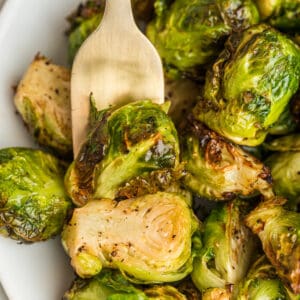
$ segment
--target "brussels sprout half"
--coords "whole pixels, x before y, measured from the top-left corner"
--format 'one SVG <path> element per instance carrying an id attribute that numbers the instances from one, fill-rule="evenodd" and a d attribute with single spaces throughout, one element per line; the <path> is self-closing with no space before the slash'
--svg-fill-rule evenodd
<path id="1" fill-rule="evenodd" d="M 199 290 L 204 291 L 211 288 L 216 288 L 225 289 L 227 285 L 238 283 L 246 274 L 254 253 L 255 253 L 256 242 L 255 237 L 247 227 L 243 223 L 243 219 L 248 209 L 247 204 L 239 199 L 223 204 L 220 203 L 218 207 L 212 210 L 211 214 L 205 220 L 203 232 L 203 246 L 198 249 L 195 243 L 195 256 L 193 270 L 191 276 L 194 283 Z"/>
<path id="2" fill-rule="evenodd" d="M 154 4 L 155 8 L 156 16 L 152 22 L 148 25 L 146 33 L 149 38 L 157 49 L 164 62 L 169 77 L 177 77 L 184 75 L 198 78 L 200 72 L 199 67 L 212 62 L 222 49 L 225 37 L 229 35 L 232 31 L 244 29 L 253 24 L 258 23 L 259 15 L 255 5 L 251 0 L 242 1 L 238 0 L 225 1 L 189 0 L 156 0 Z"/>
<path id="3" fill-rule="evenodd" d="M 164 190 L 170 186 L 174 179 L 181 176 L 179 161 L 179 148 L 177 132 L 173 123 L 161 106 L 148 101 L 139 101 L 116 108 L 112 108 L 98 113 L 94 112 L 95 119 L 92 123 L 91 133 L 75 161 L 68 170 L 65 179 L 67 190 L 72 199 L 77 205 L 81 205 L 90 199 L 97 198 L 129 198 L 148 193 L 154 193 L 159 190 Z"/>
<path id="4" fill-rule="evenodd" d="M 183 179 L 184 185 L 194 193 L 199 196 L 212 200 L 230 200 L 239 196 L 253 196 L 259 192 L 267 197 L 273 196 L 271 181 L 271 175 L 269 169 L 262 164 L 259 160 L 249 154 L 239 147 L 233 144 L 214 132 L 208 129 L 202 124 L 192 119 L 190 124 L 186 125 L 185 129 L 182 133 L 182 159 L 185 164 L 186 174 Z"/>
<path id="5" fill-rule="evenodd" d="M 0 150 L 0 223 L 1 233 L 16 239 L 32 242 L 49 239 L 60 232 L 64 223 L 68 211 L 71 207 L 71 202 L 64 191 L 63 178 L 64 171 L 58 159 L 51 155 L 39 150 L 20 148 L 6 148 Z"/>
<path id="6" fill-rule="evenodd" d="M 256 300 L 266 299 L 271 300 L 290 300 L 289 293 L 286 289 L 283 284 L 277 276 L 276 272 L 274 268 L 269 262 L 264 255 L 259 257 L 251 267 L 247 275 L 239 285 L 237 289 L 238 291 L 235 297 L 236 300 L 243 300 L 247 299 Z"/>
<path id="7" fill-rule="evenodd" d="M 177 281 L 187 276 L 192 270 L 192 236 L 199 226 L 198 222 L 192 211 L 188 206 L 183 196 L 169 193 L 158 193 L 137 198 L 129 199 L 118 202 L 108 199 L 90 201 L 85 206 L 75 209 L 72 218 L 64 229 L 62 239 L 64 247 L 71 258 L 71 263 L 79 277 L 90 277 L 99 273 L 103 267 L 118 268 L 129 280 L 140 283 L 156 283 Z"/>
<path id="8" fill-rule="evenodd" d="M 207 74 L 204 90 L 204 97 L 197 105 L 194 110 L 195 117 L 217 132 L 238 144 L 252 146 L 260 145 L 264 140 L 269 129 L 278 119 L 287 106 L 291 98 L 298 90 L 300 75 L 300 48 L 284 35 L 264 24 L 259 24 L 246 30 L 238 36 L 233 35 L 228 39 L 224 50 Z"/>
<path id="9" fill-rule="evenodd" d="M 254 233 L 258 235 L 262 243 L 263 249 L 267 257 L 275 268 L 278 275 L 285 284 L 290 287 L 294 293 L 299 294 L 300 292 L 300 214 L 295 212 L 284 209 L 282 205 L 287 201 L 283 198 L 275 197 L 274 198 L 260 203 L 257 208 L 250 212 L 246 219 L 246 225 L 250 227 Z"/>
<path id="10" fill-rule="evenodd" d="M 174 299 L 181 300 L 187 300 L 184 294 L 180 293 L 175 287 L 168 285 L 164 285 L 144 286 L 134 285 L 130 282 L 119 272 L 115 270 L 104 269 L 100 274 L 90 279 L 86 279 L 76 278 L 71 287 L 65 294 L 63 299 L 66 300 L 128 300 L 170 300 Z"/>
<path id="11" fill-rule="evenodd" d="M 27 69 L 22 79 L 18 85 L 14 98 L 14 102 L 17 110 L 31 134 L 40 145 L 49 149 L 57 155 L 61 157 L 70 159 L 72 155 L 71 116 L 70 95 L 70 71 L 64 67 L 53 64 L 50 60 L 42 56 L 37 55 Z"/>

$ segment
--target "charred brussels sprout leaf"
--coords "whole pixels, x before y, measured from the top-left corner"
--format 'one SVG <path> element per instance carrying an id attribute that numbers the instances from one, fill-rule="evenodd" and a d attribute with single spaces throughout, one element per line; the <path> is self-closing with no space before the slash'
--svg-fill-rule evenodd
<path id="1" fill-rule="evenodd" d="M 259 145 L 264 141 L 269 129 L 278 119 L 287 106 L 291 98 L 298 88 L 300 75 L 300 51 L 297 45 L 285 36 L 267 25 L 261 24 L 246 30 L 238 36 L 232 35 L 226 43 L 226 47 L 207 74 L 204 90 L 204 97 L 194 109 L 195 116 L 209 127 L 238 144 L 252 146 Z"/>
<path id="2" fill-rule="evenodd" d="M 281 30 L 286 31 L 300 31 L 300 1 L 298 0 L 255 0 L 261 16 L 264 21 L 269 23 L 273 26 Z"/>
<path id="3" fill-rule="evenodd" d="M 249 266 L 254 252 L 256 243 L 254 236 L 251 232 L 243 223 L 243 219 L 247 210 L 247 204 L 238 199 L 221 205 L 213 210 L 206 220 L 204 225 L 203 240 L 203 246 L 198 250 L 195 243 L 195 250 L 196 256 L 194 260 L 194 264 L 193 271 L 191 275 L 193 281 L 200 291 L 204 291 L 211 288 L 219 288 L 224 289 L 228 285 L 238 283 L 244 276 L 247 272 Z"/>
<path id="4" fill-rule="evenodd" d="M 251 0 L 247 1 L 241 1 L 237 0 L 229 1 L 219 1 L 195 0 L 191 1 L 183 0 L 170 1 L 162 0 L 156 0 L 154 4 L 156 11 L 156 18 L 147 26 L 147 35 L 159 52 L 165 64 L 170 77 L 178 76 L 178 71 L 182 75 L 186 75 L 194 77 L 198 77 L 199 67 L 209 63 L 215 58 L 222 49 L 225 37 L 229 35 L 232 31 L 245 29 L 249 26 L 258 22 L 258 12 L 254 4 Z"/>
<path id="5" fill-rule="evenodd" d="M 278 197 L 267 201 L 261 202 L 246 218 L 246 224 L 251 228 L 254 233 L 258 235 L 262 243 L 263 249 L 267 257 L 275 268 L 279 276 L 285 284 L 291 288 L 293 292 L 299 294 L 300 292 L 300 214 L 295 212 L 289 211 L 282 207 L 286 200 Z"/>
<path id="6" fill-rule="evenodd" d="M 74 282 L 70 290 L 66 292 L 63 299 L 66 300 L 128 300 L 157 300 L 161 299 L 166 300 L 170 300 L 174 299 L 181 300 L 187 300 L 187 298 L 174 287 L 169 285 L 162 285 L 146 286 L 134 285 L 125 278 L 120 272 L 113 270 L 105 269 L 98 275 L 90 279 L 83 279 L 77 278 Z"/>
<path id="7" fill-rule="evenodd" d="M 273 196 L 271 181 L 271 175 L 269 169 L 263 165 L 260 161 L 214 132 L 208 129 L 199 122 L 192 121 L 183 134 L 182 141 L 183 150 L 182 151 L 182 158 L 185 163 L 185 168 L 187 173 L 184 178 L 184 183 L 186 187 L 199 196 L 214 200 L 229 200 L 235 198 L 240 195 L 243 196 L 252 196 L 259 192 L 267 197 Z"/>
<path id="8" fill-rule="evenodd" d="M 239 285 L 237 295 L 235 299 L 240 300 L 248 299 L 255 300 L 265 299 L 274 300 L 291 300 L 286 289 L 283 284 L 277 276 L 275 269 L 268 261 L 265 256 L 260 256 L 252 266 L 249 271 L 247 275 Z"/>
<path id="9" fill-rule="evenodd" d="M 192 237 L 199 225 L 198 221 L 182 196 L 169 193 L 158 193 L 137 198 L 129 199 L 118 202 L 108 199 L 90 201 L 85 206 L 75 209 L 72 218 L 64 230 L 62 236 L 63 245 L 71 258 L 71 263 L 78 275 L 82 277 L 90 277 L 99 273 L 103 267 L 117 268 L 132 281 L 142 283 L 154 283 L 178 281 L 188 275 L 192 269 Z"/>
<path id="10" fill-rule="evenodd" d="M 174 179 L 171 173 L 175 176 L 180 176 L 179 165 L 179 147 L 176 128 L 161 106 L 154 104 L 149 101 L 139 101 L 116 109 L 112 108 L 102 113 L 100 119 L 96 121 L 86 142 L 83 146 L 76 160 L 69 169 L 66 178 L 66 186 L 74 202 L 80 205 L 92 198 L 129 198 L 141 195 L 140 190 L 144 189 L 153 193 L 169 186 Z"/>
<path id="11" fill-rule="evenodd" d="M 44 152 L 37 150 L 21 148 L 8 148 L 0 150 L 0 219 L 1 233 L 9 235 L 14 238 L 31 242 L 45 240 L 59 233 L 62 227 L 71 204 L 66 195 L 64 190 L 63 179 L 63 174 L 64 170 L 57 159 L 53 156 Z"/>

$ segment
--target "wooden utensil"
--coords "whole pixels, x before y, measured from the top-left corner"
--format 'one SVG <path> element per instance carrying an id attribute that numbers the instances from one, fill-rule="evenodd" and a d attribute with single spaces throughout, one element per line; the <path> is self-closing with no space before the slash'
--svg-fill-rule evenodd
<path id="1" fill-rule="evenodd" d="M 157 52 L 154 47 L 145 36 L 137 27 L 134 20 L 130 0 L 107 0 L 105 10 L 102 21 L 98 27 L 83 44 L 76 55 L 72 69 L 71 86 L 71 97 L 73 138 L 74 158 L 77 155 L 81 145 L 85 140 L 89 115 L 89 94 L 93 93 L 98 110 L 107 108 L 111 105 L 117 104 L 121 105 L 132 101 L 149 99 L 157 103 L 162 103 L 164 100 L 164 87 L 163 70 L 161 60 Z"/>

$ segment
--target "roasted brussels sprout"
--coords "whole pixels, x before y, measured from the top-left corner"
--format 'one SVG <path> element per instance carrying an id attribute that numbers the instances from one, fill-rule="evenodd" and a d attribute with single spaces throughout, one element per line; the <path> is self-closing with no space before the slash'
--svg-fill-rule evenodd
<path id="1" fill-rule="evenodd" d="M 300 1 L 298 0 L 255 0 L 256 3 L 263 21 L 268 22 L 273 26 L 281 30 L 286 31 L 296 31 L 300 32 Z"/>
<path id="2" fill-rule="evenodd" d="M 243 196 L 251 196 L 259 192 L 270 198 L 273 194 L 271 183 L 271 175 L 269 169 L 263 165 L 260 161 L 214 132 L 208 129 L 200 123 L 194 120 L 189 123 L 183 132 L 182 143 L 182 159 L 185 164 L 186 174 L 184 177 L 184 182 L 185 186 L 198 196 L 213 200 L 230 200 L 235 198 L 240 195 Z"/>
<path id="3" fill-rule="evenodd" d="M 263 249 L 267 257 L 275 268 L 278 275 L 287 286 L 289 286 L 294 293 L 299 294 L 300 292 L 300 214 L 295 212 L 284 209 L 282 205 L 287 201 L 283 198 L 275 197 L 274 198 L 260 203 L 246 218 L 246 224 L 251 228 L 254 233 L 258 235 L 262 243 Z"/>
<path id="4" fill-rule="evenodd" d="M 288 135 L 277 138 L 269 142 L 265 143 L 264 142 L 264 147 L 269 150 L 271 151 L 282 152 L 289 152 L 287 151 L 295 152 L 299 152 L 300 150 L 300 134 L 295 133 L 295 134 Z"/>
<path id="5" fill-rule="evenodd" d="M 150 194 L 142 197 L 124 200 L 119 202 L 108 199 L 95 200 L 88 202 L 85 206 L 75 209 L 72 218 L 63 231 L 62 238 L 64 247 L 71 258 L 71 263 L 79 277 L 90 277 L 99 273 L 103 267 L 117 268 L 131 280 L 142 283 L 153 283 L 179 281 L 192 271 L 192 236 L 199 226 L 198 222 L 192 211 L 188 206 L 183 196 L 169 193 L 160 192 L 156 194 Z"/>
<path id="6" fill-rule="evenodd" d="M 239 285 L 237 294 L 235 299 L 240 300 L 248 299 L 255 300 L 267 299 L 270 300 L 290 300 L 288 292 L 281 281 L 277 276 L 275 269 L 266 258 L 264 255 L 259 257 L 252 266 L 247 275 Z"/>
<path id="7" fill-rule="evenodd" d="M 70 290 L 66 292 L 63 299 L 66 300 L 111 300 L 115 299 L 134 300 L 169 300 L 175 299 L 180 300 L 187 300 L 187 298 L 174 287 L 169 285 L 140 286 L 134 285 L 130 282 L 119 272 L 115 270 L 105 269 L 98 275 L 90 279 L 86 279 L 76 278 Z"/>
<path id="8" fill-rule="evenodd" d="M 269 129 L 278 119 L 287 106 L 291 98 L 298 88 L 300 76 L 300 51 L 297 45 L 285 36 L 274 29 L 264 24 L 260 24 L 246 30 L 238 36 L 233 34 L 227 41 L 224 50 L 207 74 L 204 90 L 204 98 L 197 105 L 194 110 L 195 117 L 205 123 L 208 127 L 238 144 L 252 146 L 260 145 L 264 140 Z"/>
<path id="9" fill-rule="evenodd" d="M 279 151 L 272 154 L 267 158 L 265 162 L 270 168 L 273 180 L 273 188 L 276 195 L 283 196 L 288 199 L 288 206 L 292 209 L 297 209 L 297 206 L 300 202 L 300 138 L 300 134 L 292 134 L 294 135 L 289 135 L 278 138 L 268 143 L 264 143 L 266 148 L 272 151 Z"/>
<path id="10" fill-rule="evenodd" d="M 239 283 L 238 282 L 243 278 L 247 271 L 254 253 L 255 253 L 256 241 L 255 237 L 247 227 L 243 223 L 243 219 L 248 209 L 247 203 L 239 199 L 224 204 L 219 202 L 219 206 L 213 210 L 204 223 L 203 242 L 203 246 L 198 250 L 195 242 L 195 257 L 191 276 L 194 283 L 199 290 L 204 291 L 211 288 L 218 288 L 225 289 L 227 285 Z"/>
<path id="11" fill-rule="evenodd" d="M 276 122 L 269 128 L 268 133 L 272 135 L 284 135 L 289 134 L 293 132 L 297 129 L 297 122 L 291 111 L 291 107 L 287 106 Z"/>
<path id="12" fill-rule="evenodd" d="M 81 205 L 90 199 L 97 198 L 130 198 L 145 194 L 167 189 L 181 174 L 179 163 L 179 147 L 177 133 L 173 123 L 161 106 L 147 101 L 139 101 L 117 108 L 113 108 L 100 112 L 98 120 L 94 121 L 88 140 L 83 146 L 76 160 L 68 170 L 65 181 L 68 192 L 72 199 L 77 205 Z"/>
<path id="13" fill-rule="evenodd" d="M 1 234 L 8 235 L 16 239 L 32 242 L 46 240 L 59 233 L 60 233 L 68 211 L 71 207 L 71 201 L 68 199 L 64 190 L 63 179 L 64 170 L 59 161 L 53 156 L 44 152 L 37 150 L 22 148 L 6 148 L 0 150 L 0 230 Z"/>
<path id="14" fill-rule="evenodd" d="M 30 132 L 39 144 L 50 149 L 56 154 L 62 157 L 70 158 L 72 154 L 71 119 L 70 94 L 70 71 L 64 67 L 53 64 L 50 60 L 38 54 L 28 68 L 22 79 L 18 85 L 14 101 L 16 108 Z"/>
<path id="15" fill-rule="evenodd" d="M 202 66 L 212 62 L 222 49 L 225 37 L 234 31 L 242 30 L 253 24 L 259 23 L 259 15 L 255 4 L 250 0 L 243 1 L 239 0 L 217 0 L 213 1 L 201 0 L 194 1 L 180 0 L 171 1 L 165 0 L 156 0 L 154 4 L 155 8 L 156 16 L 152 22 L 148 25 L 146 32 L 149 39 L 153 42 L 164 62 L 167 72 L 170 77 L 177 77 L 186 75 L 197 78 L 203 71 L 199 70 Z"/>

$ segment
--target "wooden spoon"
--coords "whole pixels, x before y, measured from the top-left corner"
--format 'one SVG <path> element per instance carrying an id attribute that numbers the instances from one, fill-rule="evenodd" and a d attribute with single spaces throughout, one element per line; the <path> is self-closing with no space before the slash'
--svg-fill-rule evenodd
<path id="1" fill-rule="evenodd" d="M 105 10 L 102 21 L 98 27 L 83 44 L 76 55 L 72 69 L 71 84 L 71 94 L 72 122 L 74 157 L 78 154 L 81 144 L 85 141 L 89 115 L 89 96 L 92 92 L 96 101 L 96 105 L 98 110 L 107 108 L 111 105 L 117 104 L 121 105 L 132 101 L 149 99 L 157 103 L 162 103 L 164 100 L 164 84 L 162 63 L 159 56 L 154 47 L 137 27 L 134 20 L 130 0 L 107 0 Z"/>

